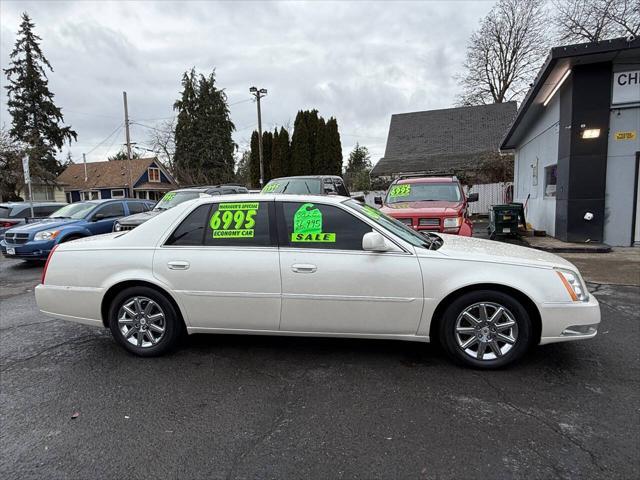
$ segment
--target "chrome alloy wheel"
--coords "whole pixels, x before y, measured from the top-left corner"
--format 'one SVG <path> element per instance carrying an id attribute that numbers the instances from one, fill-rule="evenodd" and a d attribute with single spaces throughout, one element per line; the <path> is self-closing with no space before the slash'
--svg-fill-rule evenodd
<path id="1" fill-rule="evenodd" d="M 146 348 L 154 346 L 164 337 L 166 328 L 165 315 L 160 306 L 154 301 L 147 297 L 137 296 L 128 299 L 124 301 L 118 312 L 118 327 L 124 338 L 128 342 L 138 347 Z"/>
<path id="2" fill-rule="evenodd" d="M 455 336 L 458 346 L 468 355 L 477 360 L 494 360 L 503 356 L 515 346 L 518 338 L 518 326 L 512 313 L 505 306 L 492 302 L 481 302 L 472 305 L 464 309 L 457 319 L 455 326 Z"/>

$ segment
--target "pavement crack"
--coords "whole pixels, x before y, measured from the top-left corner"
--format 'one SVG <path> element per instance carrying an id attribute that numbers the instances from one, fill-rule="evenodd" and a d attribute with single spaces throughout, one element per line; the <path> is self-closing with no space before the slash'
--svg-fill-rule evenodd
<path id="1" fill-rule="evenodd" d="M 80 344 L 98 338 L 95 334 L 90 334 L 77 337 L 70 339 L 65 341 L 48 347 L 32 355 L 15 361 L 5 365 L 0 371 L 1 373 L 5 373 L 7 371 L 13 368 L 17 365 L 25 363 L 31 360 L 58 348 L 69 344 L 76 343 Z"/>
<path id="2" fill-rule="evenodd" d="M 481 375 L 474 373 L 475 377 L 480 377 L 491 389 L 498 393 L 501 401 L 510 408 L 515 411 L 530 418 L 552 430 L 555 434 L 575 445 L 581 451 L 589 456 L 593 465 L 597 467 L 601 472 L 605 472 L 608 470 L 603 466 L 601 465 L 596 454 L 586 447 L 576 439 L 551 423 L 525 409 L 516 405 L 507 398 L 503 390 L 492 383 L 485 375 Z"/>

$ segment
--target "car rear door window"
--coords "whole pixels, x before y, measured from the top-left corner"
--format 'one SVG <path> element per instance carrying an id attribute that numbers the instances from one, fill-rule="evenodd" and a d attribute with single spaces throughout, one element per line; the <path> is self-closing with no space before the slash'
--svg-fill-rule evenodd
<path id="1" fill-rule="evenodd" d="M 209 212 L 212 206 L 208 204 L 198 207 L 186 217 L 174 231 L 165 243 L 165 245 L 184 246 L 201 246 L 204 242 L 204 236 L 209 218 Z"/>
<path id="2" fill-rule="evenodd" d="M 145 203 L 141 202 L 129 202 L 128 204 L 129 210 L 129 214 L 134 214 L 141 213 L 147 210 Z"/>
<path id="3" fill-rule="evenodd" d="M 221 202 L 213 204 L 206 227 L 205 245 L 212 246 L 240 246 L 261 247 L 272 246 L 276 244 L 272 234 L 270 223 L 270 211 L 273 207 L 273 202 L 240 201 L 238 202 Z"/>
<path id="4" fill-rule="evenodd" d="M 349 213 L 335 206 L 322 204 L 291 202 L 281 202 L 282 207 L 279 225 L 280 245 L 284 247 L 341 250 L 362 250 L 362 239 L 364 234 L 372 231 L 371 227 Z"/>
<path id="5" fill-rule="evenodd" d="M 104 206 L 96 211 L 96 215 L 103 215 L 103 218 L 112 218 L 124 216 L 124 208 L 122 202 L 115 202 Z"/>

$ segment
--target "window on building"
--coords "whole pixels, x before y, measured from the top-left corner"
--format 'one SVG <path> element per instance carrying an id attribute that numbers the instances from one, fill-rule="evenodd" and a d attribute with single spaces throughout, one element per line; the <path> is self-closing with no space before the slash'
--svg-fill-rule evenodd
<path id="1" fill-rule="evenodd" d="M 149 167 L 148 170 L 148 176 L 149 182 L 160 182 L 160 169 L 156 167 Z"/>
<path id="2" fill-rule="evenodd" d="M 556 197 L 557 173 L 557 164 L 556 164 L 545 167 L 544 197 Z"/>
<path id="3" fill-rule="evenodd" d="M 113 189 L 115 190 L 111 190 L 111 197 L 114 198 L 123 198 L 125 197 L 125 193 L 124 189 Z"/>
<path id="4" fill-rule="evenodd" d="M 344 210 L 334 206 L 320 204 L 287 202 L 282 204 L 284 216 L 284 231 L 280 233 L 280 245 L 285 247 L 342 250 L 362 250 L 362 239 L 364 234 L 372 231 L 371 227 Z"/>
<path id="5" fill-rule="evenodd" d="M 95 200 L 100 199 L 100 192 L 98 191 L 82 191 L 81 194 L 81 200 Z"/>
<path id="6" fill-rule="evenodd" d="M 68 203 L 72 203 L 72 196 L 71 192 L 66 192 L 65 194 L 67 204 Z"/>

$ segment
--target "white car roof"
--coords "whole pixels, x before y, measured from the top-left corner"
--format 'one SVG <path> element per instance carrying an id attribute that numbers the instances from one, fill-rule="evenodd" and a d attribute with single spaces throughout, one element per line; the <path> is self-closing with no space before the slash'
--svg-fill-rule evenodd
<path id="1" fill-rule="evenodd" d="M 204 197 L 199 199 L 198 203 L 218 203 L 239 202 L 274 201 L 272 200 L 281 201 L 299 202 L 310 203 L 339 204 L 351 198 L 349 197 L 334 195 L 307 195 L 285 194 L 237 194 L 218 196 Z"/>

